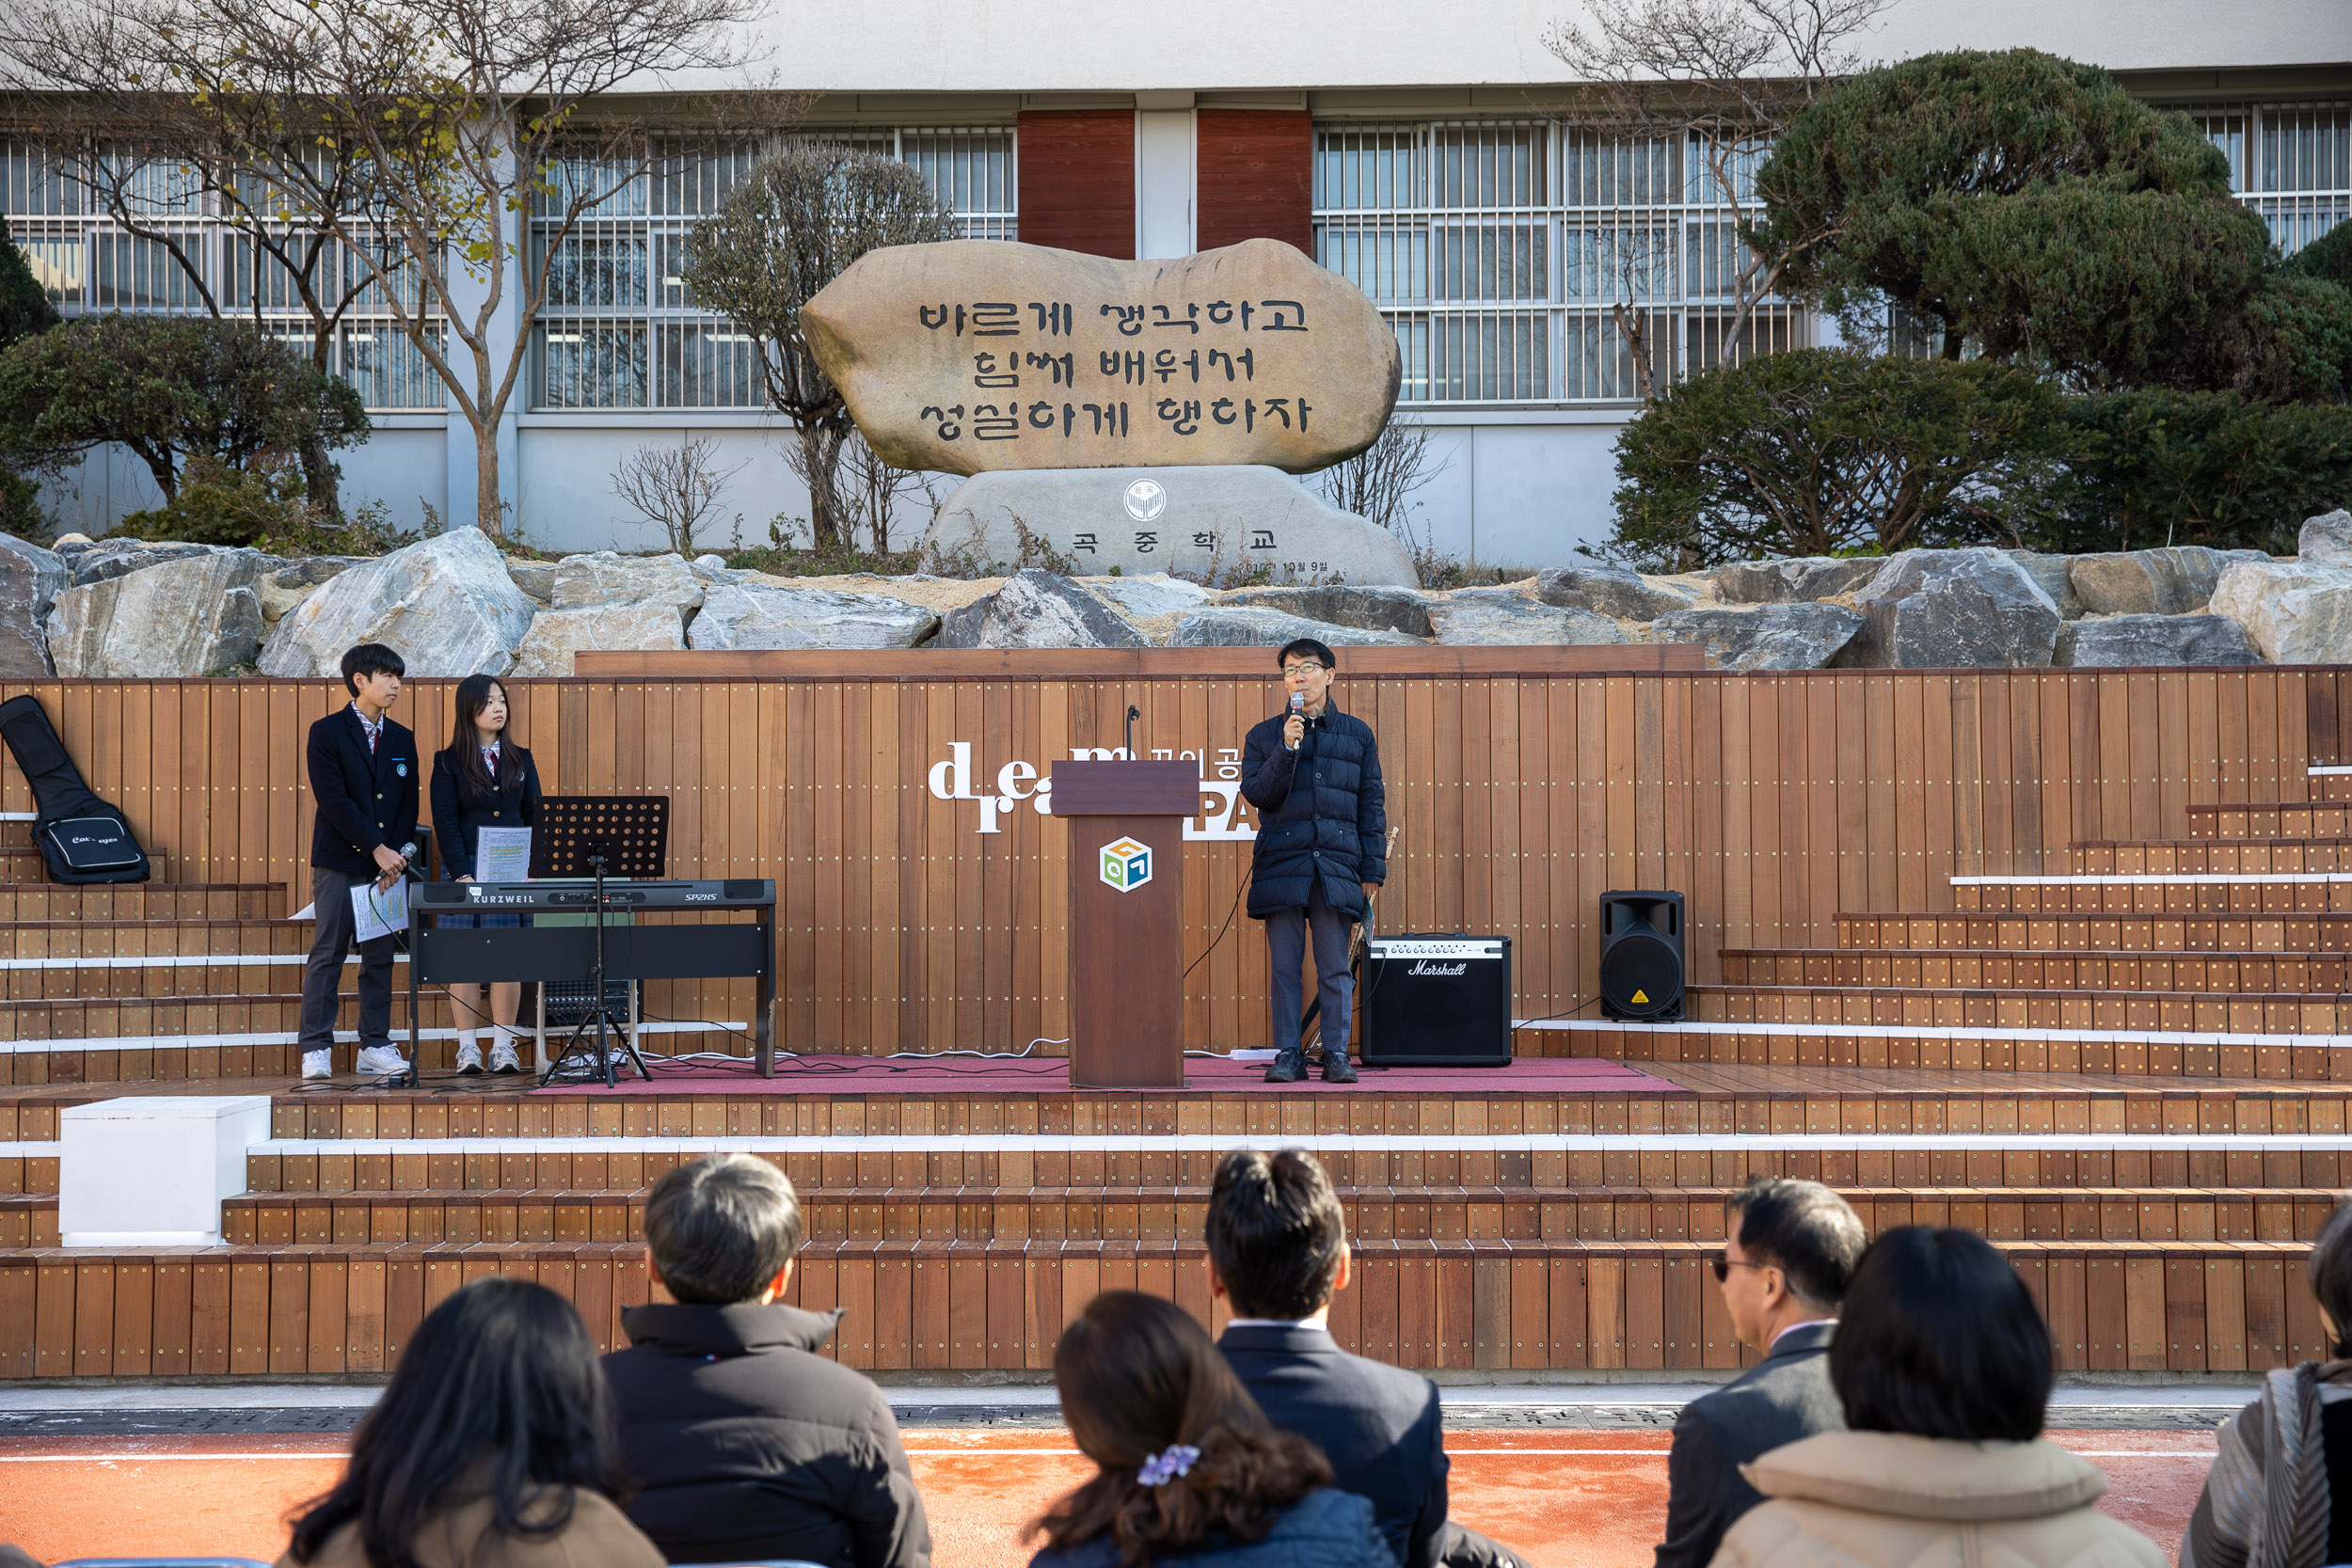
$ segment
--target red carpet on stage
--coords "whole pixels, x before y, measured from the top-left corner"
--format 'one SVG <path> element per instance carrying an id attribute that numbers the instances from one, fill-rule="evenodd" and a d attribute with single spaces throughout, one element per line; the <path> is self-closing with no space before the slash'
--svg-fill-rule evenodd
<path id="1" fill-rule="evenodd" d="M 778 1056 L 774 1079 L 760 1080 L 748 1060 L 653 1061 L 651 1083 L 628 1074 L 615 1089 L 599 1083 L 558 1085 L 533 1091 L 545 1095 L 811 1094 L 985 1094 L 1065 1091 L 1069 1088 L 1067 1060 L 1059 1057 L 881 1057 L 851 1055 Z M 1420 1094 L 1597 1092 L 1679 1096 L 1692 1091 L 1618 1063 L 1596 1058 L 1524 1057 L 1502 1068 L 1408 1068 L 1364 1071 L 1356 1085 L 1326 1085 L 1317 1080 L 1288 1085 L 1266 1085 L 1262 1062 L 1236 1063 L 1222 1056 L 1185 1058 L 1186 1087 L 1190 1092 L 1287 1094 L 1406 1092 Z M 1168 1093 L 1171 1090 L 1104 1090 L 1108 1093 Z"/>

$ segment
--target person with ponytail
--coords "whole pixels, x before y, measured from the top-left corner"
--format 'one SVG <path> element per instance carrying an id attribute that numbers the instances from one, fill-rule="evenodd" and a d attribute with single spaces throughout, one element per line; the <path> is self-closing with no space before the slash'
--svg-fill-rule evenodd
<path id="1" fill-rule="evenodd" d="M 1099 1470 L 1029 1526 L 1027 1538 L 1045 1537 L 1030 1568 L 1396 1568 L 1366 1499 L 1330 1487 L 1331 1467 L 1309 1440 L 1272 1427 L 1195 1318 L 1164 1298 L 1123 1290 L 1098 1294 L 1062 1334 L 1053 1364 L 1063 1416 L 1078 1447 Z"/>
<path id="2" fill-rule="evenodd" d="M 663 1555 L 628 1522 L 614 1500 L 623 1490 L 611 1398 L 585 1326 L 569 1302 L 536 1282 L 490 1275 L 462 1288 L 425 1316 L 402 1354 L 381 1399 L 358 1423 L 344 1476 L 297 1519 L 279 1568 L 662 1568 Z"/>

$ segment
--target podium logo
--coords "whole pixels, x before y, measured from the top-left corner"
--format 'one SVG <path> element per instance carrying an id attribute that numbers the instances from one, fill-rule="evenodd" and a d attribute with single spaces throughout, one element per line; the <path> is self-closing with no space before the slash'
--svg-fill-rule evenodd
<path id="1" fill-rule="evenodd" d="M 1101 848 L 1101 876 L 1104 882 L 1120 892 L 1133 891 L 1151 881 L 1152 873 L 1151 851 L 1148 847 L 1128 838 L 1122 838 Z"/>

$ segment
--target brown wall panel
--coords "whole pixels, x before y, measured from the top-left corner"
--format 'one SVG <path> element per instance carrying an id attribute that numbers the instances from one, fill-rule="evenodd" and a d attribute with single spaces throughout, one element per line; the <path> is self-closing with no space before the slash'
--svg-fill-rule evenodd
<path id="1" fill-rule="evenodd" d="M 1020 239 L 1026 243 L 1128 260 L 1134 257 L 1136 215 L 1133 113 L 1127 110 L 1024 111 L 1018 120 L 1018 198 Z"/>
<path id="2" fill-rule="evenodd" d="M 1197 245 L 1205 250 L 1261 236 L 1286 242 L 1312 256 L 1311 208 L 1312 128 L 1308 111 L 1254 111 L 1201 109 L 1196 115 Z"/>

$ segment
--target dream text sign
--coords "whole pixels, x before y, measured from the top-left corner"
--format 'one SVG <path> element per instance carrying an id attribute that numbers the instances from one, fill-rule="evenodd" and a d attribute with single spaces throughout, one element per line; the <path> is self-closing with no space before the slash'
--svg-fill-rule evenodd
<path id="1" fill-rule="evenodd" d="M 1401 384 L 1401 361 L 1395 335 L 1360 291 L 1284 243 L 1258 238 L 1175 261 L 1127 261 L 1000 241 L 959 241 L 880 249 L 863 256 L 803 309 L 803 333 L 873 449 L 898 467 L 965 474 L 1009 469 L 1259 464 L 1309 472 L 1366 449 L 1385 425 Z"/>

